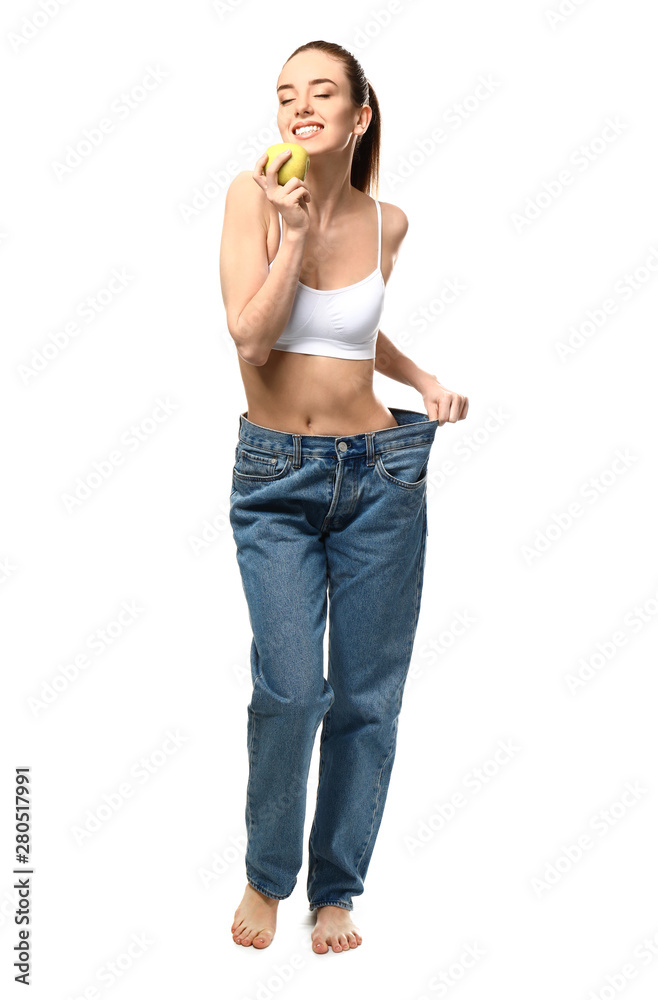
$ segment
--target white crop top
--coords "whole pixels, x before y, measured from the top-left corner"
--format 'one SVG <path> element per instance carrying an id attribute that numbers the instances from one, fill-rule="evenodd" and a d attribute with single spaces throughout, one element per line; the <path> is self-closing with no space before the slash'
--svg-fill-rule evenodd
<path id="1" fill-rule="evenodd" d="M 380 203 L 375 199 L 378 216 L 378 258 L 376 270 L 360 281 L 340 288 L 327 290 L 312 288 L 299 281 L 288 323 L 273 347 L 277 350 L 358 360 L 375 358 L 375 349 L 384 302 L 385 286 L 380 266 L 382 229 Z M 279 248 L 282 240 L 282 221 L 280 217 L 281 238 Z"/>

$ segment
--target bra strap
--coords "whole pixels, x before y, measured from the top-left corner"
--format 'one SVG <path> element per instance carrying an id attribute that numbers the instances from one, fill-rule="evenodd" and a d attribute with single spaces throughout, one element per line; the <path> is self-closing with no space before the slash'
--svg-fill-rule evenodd
<path id="1" fill-rule="evenodd" d="M 380 204 L 378 200 L 376 200 L 377 209 L 378 215 L 378 260 L 377 267 L 380 268 L 381 266 L 381 254 L 382 232 L 381 209 Z"/>

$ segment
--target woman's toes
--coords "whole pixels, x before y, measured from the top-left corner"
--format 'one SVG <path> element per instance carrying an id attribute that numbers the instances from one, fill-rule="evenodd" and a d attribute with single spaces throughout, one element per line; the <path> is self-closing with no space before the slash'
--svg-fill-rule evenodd
<path id="1" fill-rule="evenodd" d="M 314 941 L 313 948 L 316 953 L 324 953 L 328 951 L 328 947 L 326 942 L 319 938 Z"/>
<path id="2" fill-rule="evenodd" d="M 350 947 L 353 948 L 357 947 L 357 941 L 354 933 L 350 931 L 347 935 L 348 942 Z"/>
<path id="3" fill-rule="evenodd" d="M 262 948 L 266 947 L 271 943 L 272 937 L 272 931 L 266 929 L 260 932 L 253 940 L 253 945 L 258 948 Z"/>

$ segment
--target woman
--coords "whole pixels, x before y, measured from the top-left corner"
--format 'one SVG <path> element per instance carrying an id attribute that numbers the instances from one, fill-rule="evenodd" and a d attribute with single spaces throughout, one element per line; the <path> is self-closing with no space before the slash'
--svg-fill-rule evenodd
<path id="1" fill-rule="evenodd" d="M 302 861 L 307 779 L 315 735 L 322 721 L 316 810 L 309 841 L 308 900 L 317 917 L 311 940 L 314 953 L 355 949 L 363 940 L 351 918 L 352 896 L 360 894 L 381 821 L 395 752 L 398 717 L 418 619 L 427 529 L 426 474 L 436 427 L 466 417 L 468 398 L 446 389 L 399 351 L 378 328 L 385 288 L 409 222 L 402 209 L 373 199 L 366 191 L 377 186 L 380 132 L 379 105 L 358 61 L 339 45 L 316 40 L 294 50 L 277 80 L 278 124 L 283 141 L 303 145 L 311 159 L 307 177 L 278 185 L 277 173 L 291 152 L 280 153 L 263 174 L 267 154 L 234 178 L 227 192 L 220 255 L 220 279 L 229 332 L 235 342 L 249 409 L 240 415 L 229 515 L 252 628 L 251 661 L 253 692 L 248 708 L 247 885 L 231 929 L 235 943 L 265 948 L 274 937 L 278 902 L 292 893 Z M 374 369 L 418 390 L 427 413 L 387 407 L 372 393 Z M 328 677 L 324 679 L 322 651 L 329 600 Z"/>

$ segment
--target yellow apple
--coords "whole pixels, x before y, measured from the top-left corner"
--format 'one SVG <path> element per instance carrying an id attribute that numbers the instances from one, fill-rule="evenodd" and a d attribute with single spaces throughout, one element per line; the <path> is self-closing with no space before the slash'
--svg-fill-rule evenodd
<path id="1" fill-rule="evenodd" d="M 274 158 L 285 150 L 290 149 L 292 154 L 284 161 L 278 172 L 278 183 L 282 185 L 295 176 L 304 182 L 310 161 L 307 150 L 299 144 L 287 142 L 272 145 L 266 151 L 268 158 L 262 173 L 267 170 Z"/>

